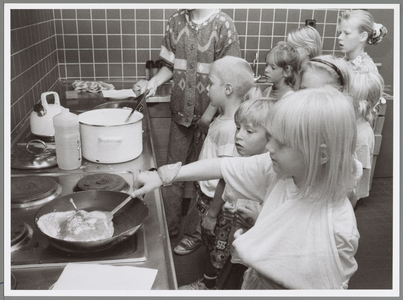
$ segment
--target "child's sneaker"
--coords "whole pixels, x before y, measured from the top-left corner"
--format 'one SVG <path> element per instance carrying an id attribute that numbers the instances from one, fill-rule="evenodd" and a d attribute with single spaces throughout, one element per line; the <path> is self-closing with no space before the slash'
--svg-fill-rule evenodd
<path id="1" fill-rule="evenodd" d="M 201 246 L 203 242 L 200 239 L 192 237 L 184 237 L 174 249 L 174 252 L 179 255 L 186 255 L 194 251 L 199 247 Z"/>
<path id="2" fill-rule="evenodd" d="M 198 279 L 197 281 L 192 283 L 188 285 L 186 285 L 179 287 L 179 290 L 217 290 L 217 286 L 215 286 L 212 288 L 207 288 L 204 282 L 203 283 L 203 279 Z"/>

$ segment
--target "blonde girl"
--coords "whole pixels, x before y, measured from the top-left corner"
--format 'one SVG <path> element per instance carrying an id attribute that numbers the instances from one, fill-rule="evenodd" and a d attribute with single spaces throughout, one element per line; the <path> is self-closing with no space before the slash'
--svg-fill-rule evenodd
<path id="1" fill-rule="evenodd" d="M 271 137 L 267 147 L 269 153 L 247 157 L 222 158 L 200 161 L 183 166 L 179 164 L 160 167 L 157 172 L 141 172 L 133 185 L 138 189 L 132 195 L 139 195 L 175 181 L 204 180 L 214 178 L 222 178 L 247 199 L 265 202 L 255 225 L 245 233 L 237 237 L 233 245 L 243 263 L 249 267 L 245 274 L 242 289 L 271 289 L 275 288 L 298 289 L 346 289 L 350 278 L 358 268 L 354 258 L 358 245 L 359 234 L 353 209 L 346 195 L 351 190 L 350 183 L 354 181 L 353 169 L 354 163 L 352 157 L 355 149 L 356 131 L 354 108 L 347 96 L 328 85 L 328 87 L 298 91 L 276 103 L 268 115 L 267 129 Z"/>
<path id="2" fill-rule="evenodd" d="M 374 72 L 354 72 L 352 75 L 350 85 L 350 92 L 354 100 L 356 110 L 357 128 L 356 158 L 361 162 L 363 169 L 363 174 L 355 189 L 355 194 L 350 197 L 353 206 L 356 206 L 357 201 L 361 199 L 369 196 L 370 186 L 370 175 L 372 166 L 373 154 L 375 143 L 374 133 L 372 127 L 374 116 L 376 113 L 375 108 L 381 100 L 384 82 L 382 76 Z"/>
<path id="3" fill-rule="evenodd" d="M 303 26 L 305 27 L 300 27 L 290 32 L 287 37 L 287 42 L 291 44 L 298 52 L 300 57 L 301 65 L 303 65 L 308 61 L 314 57 L 322 55 L 322 43 L 320 35 L 314 27 L 310 26 Z"/>
<path id="4" fill-rule="evenodd" d="M 343 59 L 330 55 L 323 55 L 314 58 L 307 62 L 303 67 L 300 73 L 300 83 L 298 89 L 302 89 L 316 87 L 321 87 L 325 85 L 331 85 L 340 90 L 341 91 L 348 93 L 350 87 L 349 83 L 350 79 L 350 74 L 351 72 L 347 62 Z"/>
<path id="5" fill-rule="evenodd" d="M 356 71 L 369 71 L 378 73 L 379 72 L 373 60 L 365 51 L 366 44 L 373 45 L 380 43 L 387 32 L 387 29 L 381 24 L 375 23 L 372 14 L 365 10 L 352 10 L 350 11 L 345 11 L 340 13 L 338 26 L 339 36 L 338 38 L 341 51 L 345 54 L 345 59 L 351 63 L 351 67 Z"/>
<path id="6" fill-rule="evenodd" d="M 287 37 L 287 42 L 295 48 L 298 52 L 301 66 L 301 68 L 311 59 L 318 56 L 322 55 L 322 43 L 321 38 L 318 32 L 314 27 L 310 26 L 303 26 L 305 27 L 300 27 L 290 32 Z M 298 87 L 299 85 L 300 76 L 298 76 L 296 82 L 295 86 Z"/>
<path id="7" fill-rule="evenodd" d="M 269 114 L 267 127 L 271 138 L 267 148 L 270 153 L 274 173 L 269 177 L 272 182 L 268 189 L 270 193 L 266 199 L 262 210 L 254 227 L 234 241 L 233 245 L 242 261 L 249 266 L 244 278 L 243 289 L 285 288 L 290 289 L 338 289 L 347 288 L 348 280 L 355 271 L 357 266 L 353 256 L 357 249 L 359 236 L 353 211 L 346 196 L 349 191 L 350 182 L 354 180 L 351 170 L 355 166 L 352 157 L 355 147 L 356 133 L 354 111 L 350 101 L 347 96 L 328 86 L 320 89 L 309 89 L 297 92 L 277 103 Z M 227 183 L 231 185 L 231 181 L 224 174 Z M 257 187 L 253 185 L 251 192 Z"/>
<path id="8" fill-rule="evenodd" d="M 266 57 L 266 62 L 265 75 L 267 79 L 272 85 L 263 92 L 263 97 L 270 97 L 279 100 L 283 97 L 293 93 L 300 66 L 299 54 L 296 49 L 286 42 L 279 42 L 274 48 L 269 51 Z"/>

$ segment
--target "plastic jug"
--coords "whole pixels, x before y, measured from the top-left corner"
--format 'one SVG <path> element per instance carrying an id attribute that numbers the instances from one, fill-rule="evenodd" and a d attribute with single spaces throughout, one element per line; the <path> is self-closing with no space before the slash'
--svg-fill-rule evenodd
<path id="1" fill-rule="evenodd" d="M 56 155 L 57 163 L 60 169 L 67 170 L 71 170 L 79 168 L 81 165 L 82 161 L 81 144 L 79 128 L 79 120 L 77 115 L 68 111 L 70 110 L 66 108 L 62 108 L 61 113 L 56 115 L 53 119 L 53 123 L 55 130 L 55 137 Z"/>

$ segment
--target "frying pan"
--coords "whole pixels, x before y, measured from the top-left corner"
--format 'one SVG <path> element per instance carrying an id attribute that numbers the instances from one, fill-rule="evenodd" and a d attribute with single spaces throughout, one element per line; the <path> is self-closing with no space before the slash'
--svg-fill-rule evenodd
<path id="1" fill-rule="evenodd" d="M 40 217 L 48 213 L 55 212 L 61 212 L 74 210 L 69 198 L 72 198 L 78 209 L 90 212 L 95 210 L 102 211 L 111 211 L 128 197 L 126 193 L 111 191 L 92 191 L 86 191 L 78 192 L 55 199 L 41 207 L 35 214 L 35 225 L 41 233 L 45 235 L 53 246 L 59 249 L 69 252 L 86 252 L 103 251 L 132 236 L 140 227 L 148 216 L 149 210 L 145 203 L 138 198 L 134 198 L 117 212 L 113 216 L 114 233 L 112 237 L 95 241 L 67 241 L 50 236 L 44 233 L 39 227 L 37 223 Z"/>

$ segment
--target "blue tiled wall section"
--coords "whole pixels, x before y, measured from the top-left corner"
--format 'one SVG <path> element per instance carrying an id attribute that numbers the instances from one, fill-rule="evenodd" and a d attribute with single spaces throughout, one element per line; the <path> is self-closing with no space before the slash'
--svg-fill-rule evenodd
<path id="1" fill-rule="evenodd" d="M 40 98 L 41 93 L 50 89 L 59 80 L 57 52 L 55 34 L 55 26 L 53 10 L 11 10 L 11 29 L 10 33 L 11 43 L 11 59 L 10 63 L 11 67 L 11 80 L 10 84 L 11 92 L 11 131 L 12 137 L 24 123 L 26 121 L 26 117 L 32 109 L 34 105 Z"/>
<path id="2" fill-rule="evenodd" d="M 145 62 L 150 59 L 157 60 L 167 21 L 176 9 L 114 9 L 72 10 L 64 9 L 55 11 L 56 38 L 61 79 L 71 79 L 96 80 L 140 78 L 145 76 Z M 258 72 L 263 75 L 266 53 L 279 41 L 284 41 L 288 32 L 305 24 L 305 19 L 315 19 L 317 28 L 324 42 L 324 54 L 336 54 L 336 26 L 339 9 L 308 10 L 304 9 L 223 9 L 234 21 L 240 37 L 242 56 L 251 63 L 258 52 L 259 59 Z"/>
<path id="3" fill-rule="evenodd" d="M 167 20 L 175 10 L 156 9 L 152 10 L 146 9 L 101 9 L 94 10 L 55 10 L 55 19 L 58 55 L 61 79 L 79 78 L 84 80 L 125 79 L 145 77 L 144 63 L 150 59 L 157 60 Z"/>

